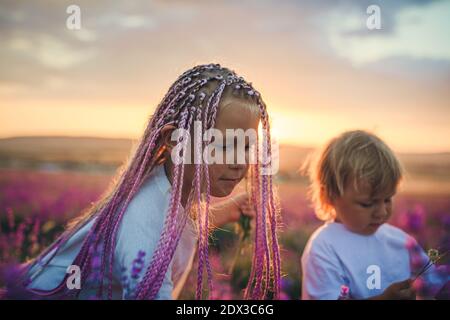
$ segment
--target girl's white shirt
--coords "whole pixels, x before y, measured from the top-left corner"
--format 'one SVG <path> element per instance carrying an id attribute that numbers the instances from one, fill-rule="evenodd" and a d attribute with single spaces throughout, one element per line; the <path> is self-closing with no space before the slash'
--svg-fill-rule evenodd
<path id="1" fill-rule="evenodd" d="M 130 202 L 123 217 L 118 230 L 113 269 L 113 299 L 125 299 L 131 297 L 138 283 L 144 275 L 150 263 L 162 232 L 169 205 L 171 192 L 171 186 L 164 169 L 164 165 L 159 165 L 154 169 Z M 92 220 L 76 232 L 58 252 L 44 269 L 42 266 L 54 252 L 51 252 L 39 262 L 30 269 L 29 274 L 31 282 L 28 286 L 34 289 L 49 290 L 53 289 L 59 285 L 66 274 L 67 269 L 73 262 L 80 250 L 83 242 L 95 220 Z M 166 273 L 161 287 L 155 299 L 176 299 L 180 292 L 186 280 L 192 265 L 198 237 L 195 224 L 192 220 L 188 219 L 173 258 Z M 145 251 L 144 264 L 138 279 L 131 279 L 131 271 L 133 262 L 137 257 L 140 250 Z M 97 288 L 87 283 L 83 288 L 83 283 L 81 283 L 80 299 L 86 299 L 95 295 Z M 128 289 L 124 290 L 123 277 L 125 273 L 129 284 Z M 179 210 L 183 210 L 182 205 Z"/>

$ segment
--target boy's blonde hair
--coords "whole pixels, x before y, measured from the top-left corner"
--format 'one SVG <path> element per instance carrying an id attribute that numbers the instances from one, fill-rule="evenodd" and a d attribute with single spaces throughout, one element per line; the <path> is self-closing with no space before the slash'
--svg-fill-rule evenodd
<path id="1" fill-rule="evenodd" d="M 348 183 L 353 183 L 357 190 L 364 183 L 368 184 L 371 189 L 372 196 L 394 193 L 403 176 L 403 170 L 400 163 L 391 149 L 379 138 L 373 134 L 362 130 L 345 132 L 329 141 L 324 147 L 313 162 L 307 164 L 311 181 L 310 194 L 315 207 L 317 218 L 326 221 L 335 219 L 335 212 L 332 204 L 332 200 L 342 196 Z"/>

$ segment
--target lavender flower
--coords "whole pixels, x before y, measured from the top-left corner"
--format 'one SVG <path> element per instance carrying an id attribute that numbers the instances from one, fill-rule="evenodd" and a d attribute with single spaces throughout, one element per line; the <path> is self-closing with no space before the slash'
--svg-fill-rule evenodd
<path id="1" fill-rule="evenodd" d="M 132 269 L 131 271 L 131 275 L 132 279 L 138 279 L 141 272 L 143 268 L 144 264 L 145 251 L 139 250 L 137 258 L 134 260 L 133 261 Z"/>
<path id="2" fill-rule="evenodd" d="M 146 254 L 144 250 L 139 250 L 137 256 L 133 261 L 131 268 L 131 273 L 129 278 L 127 271 L 129 270 L 124 266 L 121 270 L 121 281 L 123 292 L 123 296 L 127 299 L 136 299 L 136 288 L 143 269 L 145 264 L 144 258 Z"/>
<path id="3" fill-rule="evenodd" d="M 27 285 L 30 283 L 30 279 L 23 279 L 24 264 L 10 263 L 10 264 L 1 266 L 0 271 L 0 283 L 5 283 L 5 288 L 3 288 L 1 294 L 0 299 L 9 299 L 13 300 L 17 299 L 22 300 L 30 300 L 38 298 L 26 289 Z"/>
<path id="4" fill-rule="evenodd" d="M 425 210 L 423 206 L 418 204 L 416 205 L 415 205 L 414 209 L 406 211 L 404 214 L 403 219 L 403 223 L 402 223 L 404 228 L 412 232 L 418 232 L 423 228 L 425 220 Z"/>
<path id="5" fill-rule="evenodd" d="M 102 299 L 99 286 L 100 282 L 101 272 L 101 261 L 103 253 L 103 244 L 100 244 L 95 247 L 92 245 L 90 249 L 93 254 L 90 263 L 90 272 L 88 277 L 86 280 L 86 287 L 97 288 L 96 293 L 88 298 L 90 300 L 97 300 Z"/>
<path id="6" fill-rule="evenodd" d="M 438 300 L 450 300 L 450 281 L 447 281 L 446 283 L 436 295 L 435 298 Z"/>

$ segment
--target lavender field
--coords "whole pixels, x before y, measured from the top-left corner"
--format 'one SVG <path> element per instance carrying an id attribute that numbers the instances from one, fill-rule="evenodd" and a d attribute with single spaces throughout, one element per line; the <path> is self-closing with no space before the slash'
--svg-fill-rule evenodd
<path id="1" fill-rule="evenodd" d="M 111 178 L 111 174 L 95 174 L 83 172 L 50 172 L 30 170 L 0 169 L 0 262 L 4 265 L 13 262 L 22 262 L 33 257 L 53 240 L 64 228 L 65 223 L 77 215 L 99 197 L 107 187 Z M 301 281 L 299 264 L 302 251 L 309 236 L 321 224 L 315 217 L 306 196 L 306 184 L 298 181 L 279 181 L 282 208 L 280 240 L 282 248 L 282 271 L 284 276 L 282 283 L 282 299 L 298 299 L 300 295 Z M 450 199 L 447 193 L 399 193 L 395 201 L 395 213 L 391 222 L 415 236 L 423 248 L 436 248 L 449 243 L 450 225 Z M 236 255 L 236 245 L 238 238 L 234 232 L 235 226 L 231 225 L 226 228 L 216 231 L 212 236 L 211 262 L 214 272 L 214 289 L 210 296 L 215 299 L 240 299 L 247 280 L 250 264 L 251 248 L 249 244 L 244 244 L 242 251 L 238 253 L 236 263 L 230 275 L 230 263 Z M 193 299 L 195 294 L 195 272 L 192 272 L 180 297 L 184 299 Z"/>

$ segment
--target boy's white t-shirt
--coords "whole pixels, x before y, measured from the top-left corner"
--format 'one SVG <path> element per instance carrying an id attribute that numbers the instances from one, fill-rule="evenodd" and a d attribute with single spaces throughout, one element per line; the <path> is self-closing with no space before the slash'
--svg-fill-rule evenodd
<path id="1" fill-rule="evenodd" d="M 366 299 L 383 293 L 386 288 L 393 283 L 411 278 L 411 269 L 409 252 L 407 248 L 408 241 L 415 241 L 412 237 L 400 229 L 388 224 L 383 224 L 373 235 L 362 235 L 349 231 L 342 223 L 330 222 L 325 224 L 313 233 L 305 248 L 301 261 L 303 275 L 302 288 L 302 299 L 314 299 L 333 300 L 338 299 L 342 285 L 349 287 L 349 293 L 353 299 Z"/>
<path id="2" fill-rule="evenodd" d="M 116 245 L 113 278 L 113 299 L 127 298 L 126 294 L 122 288 L 121 278 L 123 274 L 122 268 L 127 268 L 126 274 L 130 279 L 132 265 L 140 250 L 145 251 L 144 266 L 138 280 L 131 283 L 131 291 L 144 275 L 149 264 L 162 232 L 170 200 L 171 186 L 165 173 L 163 165 L 158 165 L 130 202 L 119 226 Z M 28 273 L 31 281 L 29 287 L 34 289 L 51 290 L 58 286 L 66 274 L 67 267 L 71 265 L 81 248 L 83 242 L 94 222 L 92 220 L 73 235 L 44 269 L 40 267 L 46 260 L 45 257 L 40 264 L 35 264 Z M 177 297 L 192 266 L 197 240 L 197 234 L 195 226 L 192 220 L 188 220 L 168 270 L 165 275 L 163 283 L 156 297 L 158 299 L 171 299 Z M 96 288 L 84 288 L 81 283 L 80 299 L 84 299 L 95 295 Z M 52 252 L 47 255 L 49 257 Z"/>

